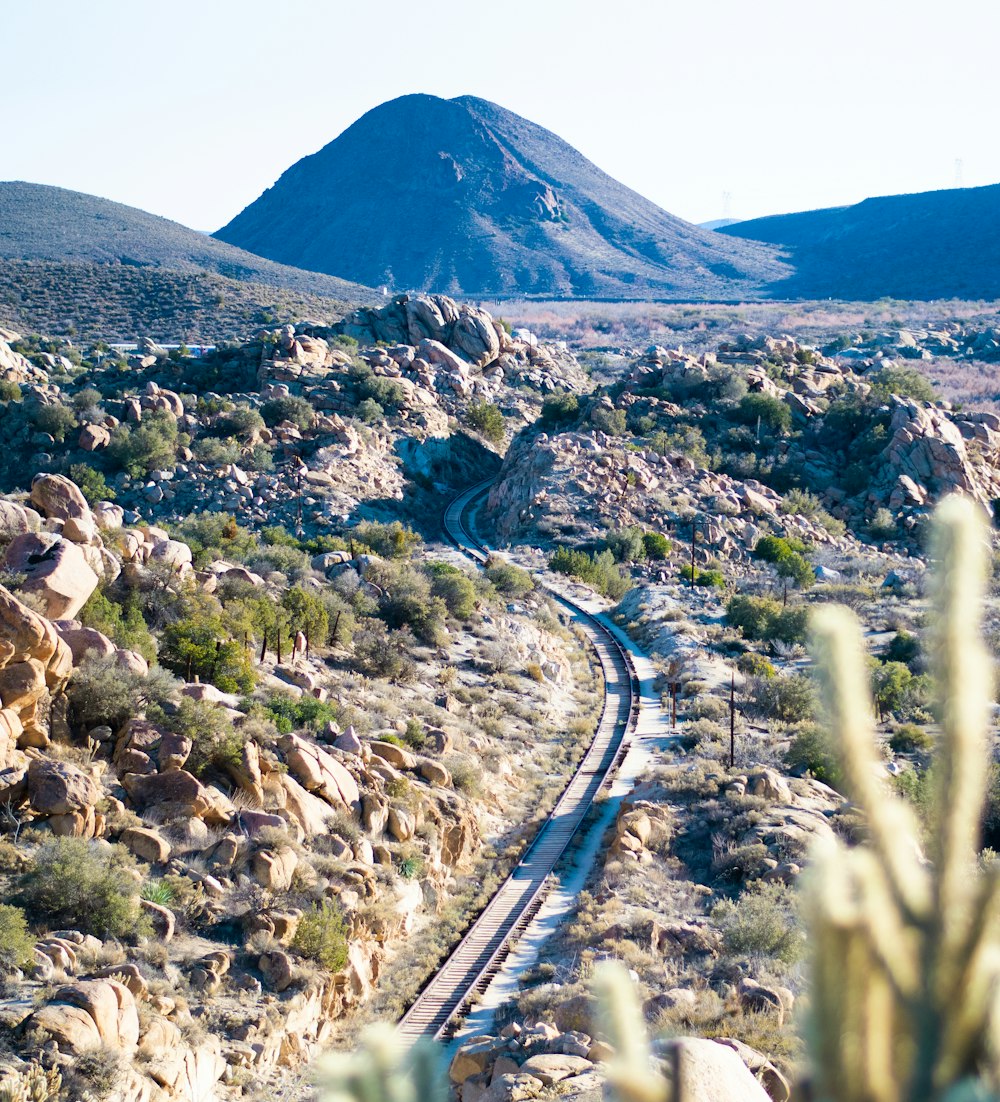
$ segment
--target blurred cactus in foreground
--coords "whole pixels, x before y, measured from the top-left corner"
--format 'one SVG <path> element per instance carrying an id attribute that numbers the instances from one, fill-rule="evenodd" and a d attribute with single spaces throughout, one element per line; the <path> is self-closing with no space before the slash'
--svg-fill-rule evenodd
<path id="1" fill-rule="evenodd" d="M 998 979 L 1000 975 L 1000 880 L 995 869 L 983 876 L 977 870 L 979 830 L 990 760 L 987 730 L 991 693 L 990 661 L 980 638 L 979 621 L 989 539 L 974 504 L 953 496 L 940 505 L 934 523 L 933 662 L 941 700 L 941 736 L 936 751 L 927 862 L 919 854 L 917 825 L 907 806 L 880 782 L 859 626 L 852 614 L 837 606 L 819 610 L 812 620 L 826 708 L 842 760 L 847 793 L 866 814 L 869 841 L 854 850 L 834 841 L 815 854 L 805 899 L 812 953 L 810 1040 L 817 1098 L 846 1102 L 927 1102 L 990 1097 L 998 1083 Z"/>
<path id="2" fill-rule="evenodd" d="M 933 807 L 926 860 L 920 853 L 918 824 L 908 806 L 881 781 L 860 629 L 852 612 L 832 605 L 816 611 L 813 632 L 827 713 L 843 764 L 847 794 L 866 815 L 869 841 L 854 849 L 834 840 L 817 850 L 805 890 L 812 963 L 809 1039 L 813 1079 L 808 1096 L 818 1102 L 1000 1102 L 1000 872 L 978 872 L 979 827 L 990 761 L 987 728 L 991 696 L 990 662 L 979 635 L 979 612 L 986 572 L 989 537 L 973 503 L 952 496 L 937 509 L 934 528 L 933 653 L 941 703 L 942 734 L 935 755 Z M 320 1078 L 324 1102 L 438 1102 L 448 1093 L 430 1048 L 415 1048 L 408 1054 L 395 1046 L 390 1027 L 381 1028 L 358 1055 L 327 1057 Z M 684 1102 L 651 1066 L 649 1045 L 637 995 L 623 967 L 608 963 L 597 970 L 596 982 L 603 1012 L 603 1029 L 617 1053 L 606 1068 L 613 1098 L 620 1102 Z"/>

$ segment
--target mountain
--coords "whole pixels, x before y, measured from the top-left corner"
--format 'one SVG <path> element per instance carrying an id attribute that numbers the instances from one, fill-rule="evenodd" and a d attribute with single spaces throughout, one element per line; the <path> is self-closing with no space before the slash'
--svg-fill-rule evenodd
<path id="1" fill-rule="evenodd" d="M 697 223 L 701 228 L 711 230 L 716 230 L 726 226 L 732 225 L 740 221 L 739 219 L 729 218 L 728 217 Z"/>
<path id="2" fill-rule="evenodd" d="M 259 326 L 306 317 L 333 321 L 355 305 L 381 302 L 375 291 L 326 274 L 300 271 L 251 254 L 169 220 L 98 197 L 54 187 L 23 182 L 0 182 L 0 322 L 20 330 L 76 334 L 81 337 L 126 340 L 141 334 L 163 341 L 209 342 L 244 334 Z"/>
<path id="3" fill-rule="evenodd" d="M 339 274 L 368 284 L 469 295 L 518 294 L 622 298 L 636 297 L 709 298 L 759 297 L 765 285 L 790 273 L 771 246 L 727 239 L 676 218 L 608 176 L 555 134 L 493 103 L 467 95 L 449 100 L 427 95 L 408 95 L 377 106 L 318 152 L 295 163 L 268 190 L 216 234 L 217 238 L 285 264 Z"/>
<path id="4" fill-rule="evenodd" d="M 759 218 L 720 228 L 718 234 L 783 247 L 796 272 L 771 290 L 776 297 L 803 298 L 833 297 L 848 300 L 868 300 L 884 297 L 927 300 L 940 298 L 993 299 L 1000 297 L 1000 185 L 869 198 L 855 205 Z"/>

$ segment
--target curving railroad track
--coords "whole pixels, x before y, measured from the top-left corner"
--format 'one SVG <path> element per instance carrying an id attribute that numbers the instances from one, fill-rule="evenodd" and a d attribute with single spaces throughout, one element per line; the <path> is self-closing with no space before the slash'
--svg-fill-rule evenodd
<path id="1" fill-rule="evenodd" d="M 551 589 L 549 595 L 568 610 L 588 637 L 604 675 L 605 695 L 603 710 L 592 742 L 555 806 L 517 865 L 399 1022 L 398 1030 L 405 1041 L 445 1036 L 454 1018 L 486 990 L 519 934 L 527 927 L 541 906 L 554 868 L 586 815 L 597 794 L 620 761 L 637 720 L 640 695 L 639 679 L 628 651 L 596 617 Z M 466 519 L 473 502 L 487 493 L 492 480 L 475 485 L 451 502 L 443 517 L 445 534 L 457 549 L 482 566 L 490 553 L 468 530 Z"/>

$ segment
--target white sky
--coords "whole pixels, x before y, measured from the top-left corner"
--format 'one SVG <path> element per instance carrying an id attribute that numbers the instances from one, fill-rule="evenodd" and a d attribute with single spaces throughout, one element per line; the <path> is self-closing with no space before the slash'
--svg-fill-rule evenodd
<path id="1" fill-rule="evenodd" d="M 855 202 L 867 196 L 955 186 L 958 158 L 965 186 L 1000 182 L 1000 143 L 996 139 L 1000 84 L 1000 6 L 993 0 L 842 0 L 660 0 L 511 0 L 487 5 L 476 0 L 281 0 L 0 0 L 0 38 L 4 43 L 0 88 L 0 179 L 23 179 L 94 193 L 209 231 L 222 226 L 301 156 L 316 151 L 377 103 L 411 92 L 488 98 L 556 132 L 604 170 L 673 213 L 696 222 L 723 216 L 727 191 L 732 216 L 745 217 Z"/>

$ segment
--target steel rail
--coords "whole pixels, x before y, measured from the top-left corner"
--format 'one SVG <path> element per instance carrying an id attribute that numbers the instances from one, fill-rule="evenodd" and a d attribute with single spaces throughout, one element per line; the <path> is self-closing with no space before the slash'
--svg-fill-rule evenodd
<path id="1" fill-rule="evenodd" d="M 550 596 L 572 613 L 586 633 L 604 676 L 604 703 L 594 738 L 556 804 L 516 866 L 432 977 L 428 980 L 397 1026 L 404 1040 L 411 1042 L 421 1038 L 439 1038 L 448 1033 L 456 1017 L 487 989 L 517 939 L 541 907 L 555 867 L 575 835 L 602 786 L 608 782 L 622 758 L 637 721 L 641 691 L 639 680 L 628 651 L 601 620 L 562 595 L 547 589 Z M 456 548 L 482 567 L 491 555 L 489 549 L 471 534 L 465 520 L 472 503 L 487 492 L 492 479 L 473 486 L 454 499 L 444 511 L 443 532 Z"/>

